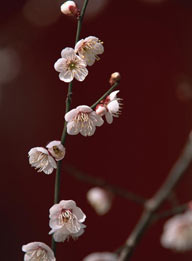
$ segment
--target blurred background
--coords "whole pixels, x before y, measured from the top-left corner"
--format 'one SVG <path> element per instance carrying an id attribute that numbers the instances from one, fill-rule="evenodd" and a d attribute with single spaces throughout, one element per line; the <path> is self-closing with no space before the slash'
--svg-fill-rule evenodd
<path id="1" fill-rule="evenodd" d="M 105 52 L 94 66 L 88 68 L 90 73 L 82 84 L 74 80 L 72 108 L 82 104 L 91 105 L 110 87 L 108 82 L 111 72 L 120 71 L 122 78 L 119 97 L 123 98 L 123 113 L 112 125 L 105 123 L 92 137 L 86 138 L 80 135 L 67 137 L 66 146 L 67 153 L 63 164 L 70 164 L 94 177 L 102 178 L 109 182 L 147 198 L 152 196 L 162 183 L 182 150 L 192 126 L 192 2 L 187 0 L 131 0 L 127 1 L 103 0 L 90 0 L 81 33 L 81 39 L 91 35 L 101 38 L 104 43 Z M 1 2 L 0 15 L 0 68 L 1 166 L 1 224 L 3 225 L 1 235 L 1 260 L 23 260 L 22 245 L 34 241 L 41 241 L 50 245 L 48 210 L 53 204 L 53 194 L 55 173 L 48 175 L 38 173 L 29 165 L 27 152 L 33 147 L 44 146 L 50 141 L 60 139 L 64 122 L 65 100 L 67 92 L 67 84 L 60 81 L 53 65 L 60 56 L 61 49 L 74 46 L 76 23 L 75 19 L 63 16 L 60 11 L 61 0 L 13 0 Z M 91 186 L 76 180 L 63 169 L 61 180 L 61 199 L 74 199 L 87 215 L 86 232 L 77 240 L 57 244 L 57 261 L 64 260 L 79 261 L 91 252 L 100 251 L 113 251 L 122 245 L 134 227 L 143 209 L 137 204 L 118 196 L 114 196 L 112 209 L 103 217 L 97 216 L 86 200 L 86 193 Z M 132 258 L 133 261 L 145 260 L 191 260 L 192 252 L 180 254 L 162 248 L 159 241 L 165 219 L 149 228 Z M 183 203 L 192 199 L 192 168 L 190 168 L 176 190 L 178 201 Z M 162 207 L 167 208 L 172 205 L 169 201 Z M 80 7 L 83 1 L 78 1 Z"/>

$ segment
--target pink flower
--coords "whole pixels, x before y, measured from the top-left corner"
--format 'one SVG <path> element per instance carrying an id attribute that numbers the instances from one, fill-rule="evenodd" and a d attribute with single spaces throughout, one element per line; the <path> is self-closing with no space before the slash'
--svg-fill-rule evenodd
<path id="1" fill-rule="evenodd" d="M 57 259 L 55 259 L 53 251 L 50 248 L 50 247 L 45 244 L 41 242 L 33 242 L 22 246 L 22 251 L 25 252 L 26 252 L 24 257 L 24 261 L 54 261 Z"/>
<path id="2" fill-rule="evenodd" d="M 176 215 L 168 220 L 165 224 L 163 233 L 161 237 L 161 243 L 163 247 L 179 251 L 184 251 L 191 250 L 192 248 L 192 210 L 187 210 L 184 214 L 180 214 Z"/>
<path id="3" fill-rule="evenodd" d="M 105 115 L 106 120 L 110 125 L 113 121 L 113 117 L 118 117 L 120 113 L 121 107 L 122 106 L 121 99 L 116 97 L 119 90 L 112 92 L 106 99 L 96 106 L 96 113 L 101 116 Z"/>
<path id="4" fill-rule="evenodd" d="M 79 133 L 80 133 L 84 136 L 92 136 L 94 133 L 96 129 L 96 126 L 100 126 L 104 123 L 102 118 L 98 115 L 97 115 L 95 111 L 93 111 L 90 107 L 85 105 L 81 105 L 74 109 L 73 109 L 67 113 L 66 112 L 65 119 L 67 123 L 67 133 L 71 135 L 76 135 Z"/>
<path id="5" fill-rule="evenodd" d="M 83 81 L 88 74 L 88 70 L 86 68 L 86 62 L 77 55 L 76 55 L 74 50 L 72 48 L 68 48 L 63 49 L 61 53 L 61 58 L 56 61 L 54 65 L 55 70 L 59 72 L 59 77 L 61 81 L 67 82 L 71 82 L 74 78 L 79 81 Z"/>
<path id="6" fill-rule="evenodd" d="M 65 149 L 63 145 L 62 146 L 61 141 L 52 141 L 45 147 L 48 148 L 49 153 L 54 157 L 56 161 L 59 161 L 63 159 L 65 155 Z"/>
<path id="7" fill-rule="evenodd" d="M 45 148 L 41 147 L 34 147 L 36 148 L 32 148 L 28 153 L 29 158 L 29 162 L 33 168 L 34 166 L 36 170 L 37 168 L 39 173 L 43 171 L 46 174 L 51 174 L 53 171 L 55 167 L 56 170 L 57 166 L 56 163 L 52 156 L 50 156 L 48 152 Z"/>
<path id="8" fill-rule="evenodd" d="M 98 54 L 102 54 L 104 51 L 103 43 L 96 37 L 92 36 L 90 36 L 77 42 L 75 46 L 75 52 L 78 53 L 81 58 L 85 60 L 88 66 L 90 66 L 94 64 L 95 60 L 99 60 Z"/>
<path id="9" fill-rule="evenodd" d="M 83 223 L 85 221 L 86 217 L 85 215 L 80 208 L 76 206 L 76 203 L 72 200 L 63 200 L 59 203 L 54 205 L 50 208 L 50 216 L 49 214 L 50 220 L 49 225 L 52 229 L 49 233 L 49 234 L 53 234 L 55 242 L 59 242 L 63 241 L 71 236 L 71 237 L 76 238 L 83 234 L 85 226 Z"/>

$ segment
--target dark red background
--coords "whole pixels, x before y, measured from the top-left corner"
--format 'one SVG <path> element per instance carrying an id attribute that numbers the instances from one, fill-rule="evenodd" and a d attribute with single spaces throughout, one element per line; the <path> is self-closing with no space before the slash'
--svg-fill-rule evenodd
<path id="1" fill-rule="evenodd" d="M 151 197 L 164 180 L 168 172 L 180 153 L 192 125 L 191 87 L 192 67 L 192 1 L 167 0 L 161 3 L 149 3 L 135 0 L 125 1 L 110 0 L 103 11 L 92 17 L 86 19 L 82 29 L 81 38 L 91 35 L 99 37 L 104 43 L 105 51 L 99 62 L 89 68 L 89 75 L 82 84 L 74 80 L 72 108 L 82 104 L 92 105 L 109 87 L 108 80 L 111 72 L 120 71 L 122 78 L 119 97 L 123 98 L 123 114 L 111 125 L 105 124 L 96 130 L 95 136 L 85 138 L 80 135 L 67 137 L 66 146 L 67 153 L 64 161 L 93 176 L 103 178 L 112 183 L 146 197 Z M 13 80 L 0 85 L 1 135 L 1 233 L 2 243 L 1 260 L 23 260 L 21 246 L 32 241 L 41 241 L 50 245 L 48 209 L 52 206 L 55 173 L 49 176 L 37 172 L 29 166 L 27 153 L 31 147 L 44 146 L 51 140 L 60 139 L 64 121 L 65 101 L 68 85 L 60 81 L 53 67 L 54 62 L 60 57 L 60 51 L 67 46 L 74 47 L 76 25 L 74 20 L 60 15 L 59 6 L 56 10 L 60 16 L 55 22 L 45 26 L 38 26 L 26 19 L 23 15 L 24 0 L 2 2 L 0 12 L 0 50 L 8 47 L 15 50 L 20 60 L 19 73 Z M 86 232 L 77 240 L 58 244 L 57 261 L 64 260 L 78 261 L 88 254 L 95 251 L 113 251 L 123 244 L 139 218 L 142 208 L 137 204 L 118 197 L 114 198 L 113 209 L 106 215 L 100 218 L 96 215 L 86 201 L 86 193 L 90 186 L 75 180 L 63 171 L 61 183 L 61 199 L 74 199 L 87 215 Z M 178 254 L 162 248 L 159 241 L 163 226 L 163 221 L 150 227 L 134 254 L 132 261 L 147 260 L 191 260 L 192 253 Z M 178 201 L 182 203 L 191 199 L 192 171 L 191 169 L 177 188 Z M 34 17 L 39 9 L 37 1 Z M 183 90 L 184 83 L 187 87 Z"/>

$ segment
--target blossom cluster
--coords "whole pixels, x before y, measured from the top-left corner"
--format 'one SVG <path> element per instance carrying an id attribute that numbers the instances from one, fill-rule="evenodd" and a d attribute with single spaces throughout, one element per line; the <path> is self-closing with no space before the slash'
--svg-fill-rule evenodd
<path id="1" fill-rule="evenodd" d="M 71 82 L 74 78 L 79 81 L 83 81 L 88 74 L 88 71 L 86 67 L 87 65 L 90 66 L 94 64 L 95 60 L 99 60 L 99 59 L 98 55 L 102 54 L 104 52 L 104 48 L 102 43 L 97 37 L 93 36 L 90 36 L 77 42 L 74 48 L 67 47 L 61 51 L 61 58 L 58 59 L 54 65 L 55 70 L 59 72 L 59 78 L 61 81 L 68 82 L 66 83 Z"/>
<path id="2" fill-rule="evenodd" d="M 80 134 L 84 136 L 91 136 L 95 133 L 96 127 L 100 127 L 104 124 L 103 115 L 110 125 L 113 121 L 113 117 L 118 117 L 121 109 L 121 99 L 117 97 L 119 90 L 113 92 L 108 91 L 104 98 L 95 103 L 92 107 L 85 105 L 78 106 L 67 112 L 64 117 L 65 121 L 65 126 L 64 131 L 70 135 L 75 135 Z M 54 67 L 59 74 L 59 80 L 69 83 L 75 79 L 81 82 L 85 79 L 88 74 L 87 66 L 92 66 L 99 57 L 104 51 L 103 43 L 96 36 L 90 36 L 78 41 L 73 48 L 69 47 L 64 48 L 61 52 L 61 57 L 55 62 Z M 71 237 L 75 239 L 82 235 L 86 226 L 83 224 L 86 218 L 86 216 L 73 200 L 63 200 L 53 205 L 49 210 L 49 225 L 51 229 L 48 235 L 52 235 L 55 242 L 63 242 Z M 60 141 L 55 140 L 48 143 L 46 147 L 34 147 L 30 149 L 28 153 L 30 165 L 35 168 L 39 172 L 43 172 L 50 175 L 57 166 L 57 162 L 62 160 L 65 156 L 64 140 Z M 23 253 L 25 251 L 24 261 L 56 261 L 54 253 L 49 246 L 42 242 L 32 242 L 22 246 Z M 103 215 L 108 212 L 111 206 L 112 199 L 109 193 L 103 189 L 99 188 L 94 188 L 86 195 L 89 201 L 99 215 Z M 83 261 L 117 261 L 117 254 L 107 253 L 94 253 L 86 257 Z M 74 1 L 66 1 L 61 7 L 61 11 L 67 15 L 79 18 L 80 12 Z M 119 73 L 115 73 L 111 75 L 110 84 L 112 85 L 121 78 Z M 59 167 L 57 174 L 61 171 Z M 115 88 L 112 86 L 111 91 Z"/>
<path id="3" fill-rule="evenodd" d="M 104 122 L 101 116 L 105 116 L 107 122 L 110 124 L 113 122 L 113 117 L 118 117 L 119 113 L 120 113 L 121 105 L 120 98 L 117 98 L 117 94 L 119 90 L 113 92 L 97 105 L 95 111 L 90 107 L 86 105 L 81 105 L 65 114 L 65 120 L 67 123 L 67 133 L 71 135 L 76 135 L 79 133 L 83 135 L 84 136 L 91 136 L 95 133 L 96 127 L 97 126 L 102 126 Z"/>

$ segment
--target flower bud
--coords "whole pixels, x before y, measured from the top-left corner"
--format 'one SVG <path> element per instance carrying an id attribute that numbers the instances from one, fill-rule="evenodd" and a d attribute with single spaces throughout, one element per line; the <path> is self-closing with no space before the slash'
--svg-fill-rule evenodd
<path id="1" fill-rule="evenodd" d="M 104 105 L 103 104 L 99 104 L 97 105 L 95 110 L 96 114 L 100 115 L 102 117 L 104 114 L 105 116 L 106 110 L 106 109 Z"/>
<path id="2" fill-rule="evenodd" d="M 73 1 L 67 1 L 63 3 L 60 8 L 62 13 L 68 16 L 79 16 L 79 10 L 75 2 Z"/>
<path id="3" fill-rule="evenodd" d="M 90 204 L 94 209 L 98 215 L 103 215 L 107 213 L 110 210 L 112 202 L 112 198 L 110 194 L 106 191 L 104 189 L 97 187 L 93 187 L 95 188 L 91 188 L 87 193 L 87 199 Z"/>
<path id="4" fill-rule="evenodd" d="M 116 83 L 117 82 L 119 82 L 121 77 L 119 72 L 116 72 L 112 73 L 109 81 L 110 85 L 112 85 Z"/>

